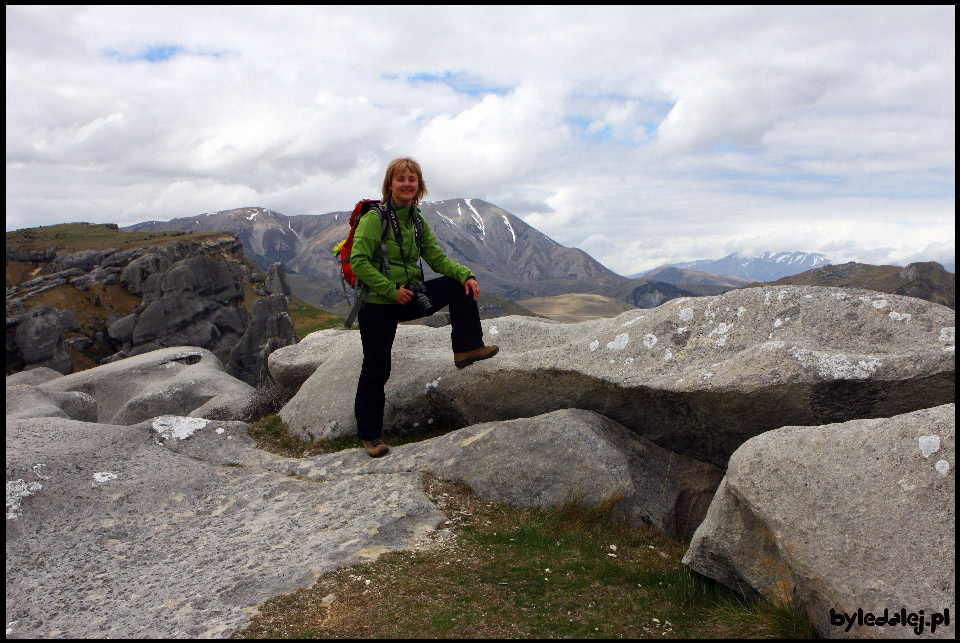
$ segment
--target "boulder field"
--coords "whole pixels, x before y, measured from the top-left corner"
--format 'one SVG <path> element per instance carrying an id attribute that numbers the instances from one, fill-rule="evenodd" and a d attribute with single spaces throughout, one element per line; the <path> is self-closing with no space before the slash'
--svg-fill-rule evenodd
<path id="1" fill-rule="evenodd" d="M 501 345 L 499 356 L 457 371 L 449 347 L 448 329 L 401 325 L 395 346 L 393 375 L 387 389 L 387 418 L 392 434 L 448 429 L 442 436 L 393 448 L 388 456 L 374 461 L 358 448 L 299 460 L 259 451 L 239 420 L 254 388 L 230 375 L 212 352 L 194 347 L 163 348 L 68 376 L 42 367 L 7 377 L 6 465 L 7 489 L 7 637 L 225 637 L 244 626 L 263 600 L 311 585 L 322 572 L 418 544 L 435 533 L 445 518 L 421 490 L 421 471 L 468 483 L 481 498 L 521 506 L 554 507 L 573 498 L 592 503 L 619 496 L 618 512 L 631 524 L 651 524 L 691 542 L 685 564 L 745 594 L 792 600 L 812 619 L 822 637 L 912 637 L 903 627 L 855 625 L 848 630 L 833 623 L 831 612 L 950 612 L 955 619 L 955 312 L 925 301 L 873 292 L 810 287 L 752 288 L 568 326 L 513 316 L 483 322 L 487 342 Z M 300 436 L 316 438 L 350 434 L 360 353 L 358 333 L 331 329 L 271 353 L 267 362 L 274 379 L 299 391 L 280 414 Z M 943 625 L 921 636 L 954 637 L 954 627 Z"/>

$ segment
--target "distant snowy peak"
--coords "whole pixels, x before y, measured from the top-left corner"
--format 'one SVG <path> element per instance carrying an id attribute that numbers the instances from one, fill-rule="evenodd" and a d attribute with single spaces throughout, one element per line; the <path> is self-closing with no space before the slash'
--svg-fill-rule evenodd
<path id="1" fill-rule="evenodd" d="M 442 223 L 454 230 L 470 236 L 479 244 L 487 245 L 492 243 L 499 246 L 506 244 L 513 245 L 517 243 L 518 233 L 525 225 L 520 219 L 498 207 L 478 199 L 460 198 L 434 202 L 424 202 L 419 205 L 426 216 L 437 215 Z"/>
<path id="2" fill-rule="evenodd" d="M 767 251 L 753 257 L 745 257 L 735 253 L 718 260 L 703 260 L 672 264 L 677 267 L 757 281 L 772 281 L 831 264 L 827 257 L 817 253 L 797 251 L 787 252 L 771 252 Z"/>
<path id="3" fill-rule="evenodd" d="M 797 264 L 808 266 L 807 270 L 831 263 L 825 256 L 819 254 L 804 252 L 794 251 L 777 253 L 769 252 L 765 252 L 753 258 L 753 260 L 770 261 L 780 264 L 790 265 Z M 751 260 L 744 260 L 741 265 L 747 266 Z"/>

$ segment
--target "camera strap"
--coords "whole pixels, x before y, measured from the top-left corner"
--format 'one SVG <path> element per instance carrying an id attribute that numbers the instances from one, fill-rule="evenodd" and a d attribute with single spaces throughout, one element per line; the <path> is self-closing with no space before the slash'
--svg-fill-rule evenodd
<path id="1" fill-rule="evenodd" d="M 394 233 L 395 240 L 399 246 L 405 273 L 407 280 L 407 284 L 411 283 L 407 267 L 406 259 L 404 251 L 403 239 L 398 217 L 394 209 L 395 205 L 391 196 L 386 209 L 386 216 Z M 415 238 L 415 242 L 418 253 L 418 260 L 420 264 L 421 272 L 423 274 L 421 251 L 423 225 L 421 217 L 415 210 L 411 203 L 409 215 L 414 224 Z M 381 216 L 385 215 L 381 209 Z"/>

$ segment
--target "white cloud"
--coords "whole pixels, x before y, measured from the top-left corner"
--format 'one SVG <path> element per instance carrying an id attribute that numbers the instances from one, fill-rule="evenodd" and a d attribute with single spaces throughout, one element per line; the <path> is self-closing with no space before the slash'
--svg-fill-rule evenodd
<path id="1" fill-rule="evenodd" d="M 953 261 L 955 228 L 955 9 L 951 7 L 829 7 L 569 8 L 560 13 L 549 7 L 235 7 L 7 7 L 7 229 L 77 219 L 126 223 L 253 205 L 293 214 L 349 209 L 357 199 L 376 195 L 388 160 L 410 154 L 423 163 L 432 198 L 477 197 L 507 208 L 565 245 L 577 245 L 619 272 L 636 272 L 665 262 L 717 257 L 735 250 L 820 250 L 837 260 Z"/>

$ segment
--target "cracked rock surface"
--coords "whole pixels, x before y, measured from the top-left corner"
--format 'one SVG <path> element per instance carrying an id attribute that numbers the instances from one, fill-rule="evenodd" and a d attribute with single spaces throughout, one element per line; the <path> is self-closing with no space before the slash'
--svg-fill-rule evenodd
<path id="1" fill-rule="evenodd" d="M 6 609 L 8 637 L 120 637 L 125 638 L 222 637 L 245 625 L 251 612 L 266 599 L 311 585 L 322 572 L 410 545 L 413 540 L 435 528 L 444 517 L 422 492 L 419 472 L 347 476 L 316 482 L 266 468 L 283 460 L 255 449 L 243 423 L 211 422 L 197 418 L 164 418 L 132 426 L 94 424 L 59 418 L 36 418 L 7 421 Z M 210 460 L 199 455 L 205 444 L 212 446 Z M 199 436 L 191 450 L 182 448 Z"/>

